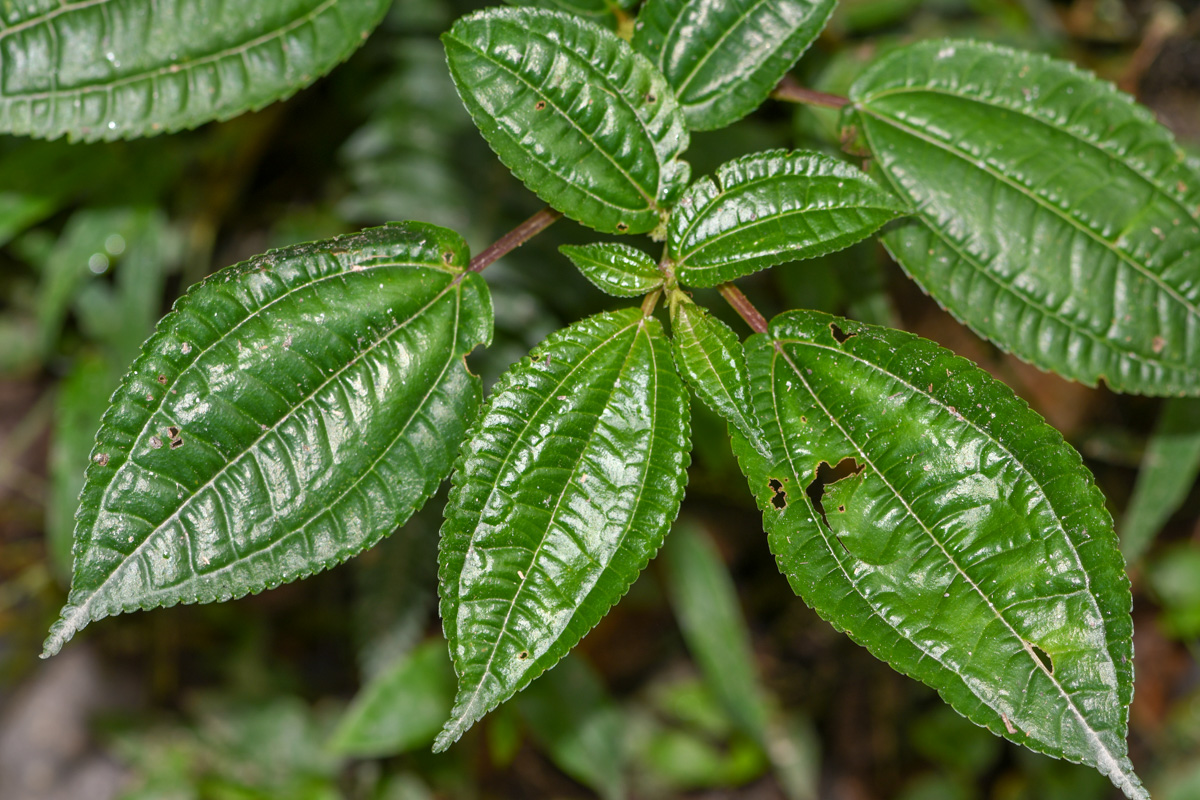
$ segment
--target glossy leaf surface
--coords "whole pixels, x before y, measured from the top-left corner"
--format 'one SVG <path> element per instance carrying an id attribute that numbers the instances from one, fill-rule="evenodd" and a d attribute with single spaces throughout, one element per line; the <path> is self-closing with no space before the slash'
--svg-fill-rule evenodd
<path id="1" fill-rule="evenodd" d="M 442 640 L 436 639 L 424 643 L 382 672 L 361 689 L 342 719 L 330 742 L 330 750 L 341 756 L 369 758 L 392 756 L 429 743 L 433 740 L 452 702 L 454 690 L 454 674 Z"/>
<path id="2" fill-rule="evenodd" d="M 698 305 L 685 300 L 671 303 L 671 331 L 672 353 L 679 371 L 689 385 L 709 407 L 741 431 L 764 455 L 769 452 L 754 414 L 743 346 L 733 330 Z"/>
<path id="3" fill-rule="evenodd" d="M 271 252 L 216 273 L 192 289 L 161 322 L 124 379 L 103 419 L 87 474 L 75 534 L 75 572 L 70 596 L 45 645 L 49 655 L 91 620 L 140 608 L 230 599 L 300 578 L 343 561 L 390 533 L 429 497 L 447 473 L 481 395 L 480 381 L 466 371 L 462 356 L 491 336 L 491 303 L 481 277 L 461 273 L 469 254 L 458 234 L 422 223 L 407 223 Z"/>
<path id="4" fill-rule="evenodd" d="M 822 31 L 836 5 L 835 0 L 648 0 L 638 18 L 633 44 L 635 48 L 656 64 L 676 91 L 691 129 L 709 130 L 728 126 L 757 108 Z"/>
<path id="5" fill-rule="evenodd" d="M 705 177 L 689 187 L 669 223 L 668 250 L 682 284 L 708 288 L 781 263 L 823 255 L 846 247 L 870 235 L 886 222 L 906 212 L 902 201 L 879 188 L 867 175 L 846 163 L 816 153 L 771 151 L 737 159 L 720 167 L 714 179 Z"/>
<path id="6" fill-rule="evenodd" d="M 1095 766 L 1131 797 L 1148 798 L 1126 755 L 1125 733 L 1132 688 L 1131 593 L 1104 500 L 1074 449 L 1006 387 L 969 362 L 911 334 L 809 312 L 789 312 L 746 344 L 756 407 L 773 452 L 766 460 L 741 440 L 734 445 L 762 511 L 772 551 L 794 590 L 825 618 L 893 667 L 934 687 L 958 712 L 995 733 L 1044 753 Z M 844 476 L 835 481 L 827 470 L 840 465 Z"/>
<path id="7" fill-rule="evenodd" d="M 1112 86 L 1061 62 L 984 44 L 965 42 L 925 42 L 895 52 L 871 67 L 854 85 L 850 95 L 858 110 L 849 115 L 893 189 L 917 210 L 921 221 L 899 226 L 883 240 L 908 273 L 956 317 L 1003 348 L 1036 365 L 1093 386 L 1101 379 L 1117 391 L 1165 395 L 1200 394 L 1200 173 L 1151 114 Z"/>
<path id="8" fill-rule="evenodd" d="M 664 276 L 652 258 L 639 249 L 619 243 L 604 243 L 579 246 L 565 245 L 560 247 L 560 251 L 569 258 L 586 278 L 599 289 L 611 295 L 621 297 L 634 297 L 644 295 L 662 285 Z"/>
<path id="9" fill-rule="evenodd" d="M 1180 508 L 1193 488 L 1200 473 L 1200 399 L 1167 399 L 1160 414 L 1158 422 L 1147 444 L 1132 496 L 1119 528 L 1123 555 L 1130 564 L 1137 564 L 1169 518 Z"/>
<path id="10" fill-rule="evenodd" d="M 616 34 L 568 14 L 528 8 L 488 9 L 459 20 L 443 38 L 453 79 L 477 126 L 505 165 L 537 195 L 570 218 L 608 233 L 646 233 L 660 226 L 664 207 L 674 203 L 690 175 L 687 163 L 676 159 L 689 144 L 683 115 L 663 77 Z"/>
<path id="11" fill-rule="evenodd" d="M 681 500 L 689 456 L 687 400 L 660 324 L 634 308 L 590 317 L 556 333 L 504 374 L 470 435 L 457 469 L 442 535 L 439 576 L 443 624 L 460 683 L 452 716 L 434 747 L 444 750 L 478 719 L 561 659 L 605 614 L 626 591 L 661 544 Z"/>
<path id="12" fill-rule="evenodd" d="M 386 0 L 279 0 L 269 3 L 229 3 L 218 0 L 181 0 L 167 4 L 153 0 L 100 0 L 66 3 L 55 0 L 36 0 L 4 6 L 0 40 L 0 61 L 5 65 L 0 86 L 0 131 L 49 139 L 64 135 L 83 140 L 129 138 L 191 128 L 215 119 L 225 119 L 287 97 L 335 67 L 357 49 L 381 20 L 389 4 Z"/>

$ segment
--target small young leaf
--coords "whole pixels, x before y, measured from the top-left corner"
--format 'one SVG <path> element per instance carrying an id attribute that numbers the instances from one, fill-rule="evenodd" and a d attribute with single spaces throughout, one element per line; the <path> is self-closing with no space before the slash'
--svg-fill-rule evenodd
<path id="1" fill-rule="evenodd" d="M 1063 62 L 974 42 L 925 42 L 895 51 L 867 70 L 852 87 L 848 121 L 862 135 L 891 187 L 918 210 L 919 218 L 888 233 L 883 240 L 902 266 L 937 300 L 972 329 L 1033 364 L 1092 386 L 1103 379 L 1113 390 L 1161 395 L 1200 394 L 1200 174 L 1153 116 L 1115 88 Z"/>
<path id="2" fill-rule="evenodd" d="M 456 470 L 442 534 L 439 576 L 443 624 L 460 683 L 455 707 L 434 748 L 443 751 L 477 720 L 560 660 L 607 612 L 626 591 L 660 546 L 679 508 L 686 476 L 689 431 L 687 397 L 673 364 L 661 325 L 636 308 L 590 317 L 554 334 L 502 377 L 469 438 Z"/>
<path id="3" fill-rule="evenodd" d="M 838 251 L 866 237 L 888 221 L 906 212 L 903 202 L 878 187 L 868 176 L 846 163 L 816 153 L 771 151 L 739 158 L 720 167 L 715 180 L 705 177 L 689 187 L 671 218 L 668 233 L 668 253 L 675 265 L 681 284 L 708 288 L 778 264 Z"/>
<path id="4" fill-rule="evenodd" d="M 600 231 L 612 233 L 646 233 L 660 227 L 665 207 L 676 201 L 690 174 L 687 163 L 676 159 L 686 149 L 689 135 L 681 112 L 663 76 L 614 33 L 567 14 L 528 8 L 491 8 L 461 19 L 443 37 L 451 73 L 462 99 L 485 138 L 505 165 L 541 198 L 567 216 Z"/>
<path id="5" fill-rule="evenodd" d="M 580 246 L 564 245 L 559 248 L 591 283 L 604 292 L 617 297 L 634 297 L 646 294 L 662 285 L 664 277 L 652 258 L 639 249 L 619 243 L 603 243 Z"/>
<path id="6" fill-rule="evenodd" d="M 1166 400 L 1156 427 L 1148 443 L 1131 499 L 1119 527 L 1123 555 L 1129 564 L 1136 564 L 1153 542 L 1162 527 L 1184 502 L 1200 474 L 1200 400 L 1179 398 Z"/>
<path id="7" fill-rule="evenodd" d="M 432 742 L 453 700 L 454 674 L 442 640 L 426 641 L 362 688 L 343 717 L 330 742 L 330 749 L 340 756 L 367 758 L 392 756 Z"/>
<path id="8" fill-rule="evenodd" d="M 0 95 L 0 131 L 51 139 L 64 135 L 80 140 L 131 138 L 190 128 L 215 119 L 226 119 L 289 96 L 346 59 L 381 21 L 390 3 L 385 0 L 279 0 L 269 3 L 228 3 L 223 0 L 186 0 L 166 4 L 149 0 L 99 0 L 70 3 L 42 2 L 5 5 L 0 45 L 5 70 Z"/>
<path id="9" fill-rule="evenodd" d="M 692 388 L 709 407 L 742 432 L 765 457 L 769 452 L 754 414 L 743 346 L 734 331 L 696 304 L 686 300 L 671 302 L 671 331 L 672 353 L 679 372 Z"/>
<path id="10" fill-rule="evenodd" d="M 676 91 L 691 129 L 708 130 L 724 127 L 744 117 L 760 105 L 821 32 L 835 7 L 835 0 L 649 0 L 638 17 L 633 47 L 656 64 Z"/>
<path id="11" fill-rule="evenodd" d="M 1132 689 L 1131 592 L 1104 499 L 1075 451 L 1009 389 L 969 362 L 917 336 L 810 312 L 790 312 L 774 319 L 767 334 L 753 336 L 747 346 L 756 409 L 773 450 L 766 460 L 738 436 L 734 446 L 763 513 L 771 548 L 794 590 L 825 618 L 893 667 L 934 687 L 951 706 L 976 723 L 1031 749 L 1094 766 L 1132 798 L 1148 798 L 1127 757 L 1125 734 Z"/>
<path id="12" fill-rule="evenodd" d="M 492 312 L 486 286 L 477 275 L 462 272 L 468 258 L 466 244 L 454 232 L 421 223 L 407 223 L 274 251 L 215 273 L 192 289 L 160 323 L 114 396 L 96 440 L 77 517 L 74 578 L 69 598 L 44 647 L 50 656 L 89 621 L 140 608 L 230 599 L 301 578 L 347 559 L 387 535 L 419 508 L 445 477 L 481 395 L 480 381 L 466 370 L 462 357 L 491 336 Z"/>

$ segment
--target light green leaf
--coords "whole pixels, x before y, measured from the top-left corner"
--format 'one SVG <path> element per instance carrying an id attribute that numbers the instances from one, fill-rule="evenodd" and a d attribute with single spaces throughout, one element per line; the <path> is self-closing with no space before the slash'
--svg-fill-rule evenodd
<path id="1" fill-rule="evenodd" d="M 673 204 L 689 179 L 689 166 L 676 158 L 687 148 L 688 134 L 681 111 L 661 74 L 613 33 L 568 14 L 527 8 L 495 8 L 462 18 L 443 37 L 451 72 L 461 96 L 479 129 L 505 165 L 541 198 L 567 216 L 600 231 L 615 233 L 646 233 L 660 227 L 667 206 Z"/>
<path id="2" fill-rule="evenodd" d="M 768 714 L 765 694 L 760 684 L 753 652 L 733 582 L 712 540 L 702 528 L 690 521 L 681 521 L 672 532 L 672 536 L 664 550 L 668 595 L 688 648 L 725 711 L 745 733 L 763 745 L 767 744 Z"/>
<path id="3" fill-rule="evenodd" d="M 469 252 L 457 233 L 420 223 L 406 223 L 271 252 L 216 273 L 193 288 L 162 321 L 118 389 L 98 433 L 77 518 L 74 579 L 68 600 L 44 647 L 50 656 L 88 622 L 133 609 L 230 599 L 295 580 L 338 563 L 380 540 L 420 507 L 446 475 L 481 394 L 480 381 L 466 370 L 462 356 L 491 336 L 491 303 L 481 277 L 463 272 Z"/>
<path id="4" fill-rule="evenodd" d="M 896 228 L 883 239 L 902 266 L 949 311 L 976 331 L 1024 360 L 1092 386 L 1101 380 L 1117 391 L 1163 395 L 1200 394 L 1200 174 L 1151 113 L 1111 86 L 1062 62 L 977 42 L 924 42 L 892 53 L 868 69 L 852 87 L 848 123 L 857 128 L 892 188 L 918 210 L 919 220 Z"/>
<path id="5" fill-rule="evenodd" d="M 1139 561 L 1166 522 L 1185 500 L 1195 484 L 1200 471 L 1200 401 L 1192 399 L 1170 399 L 1165 402 L 1154 431 L 1148 442 L 1131 499 L 1119 527 L 1123 554 L 1127 562 L 1134 564 Z"/>
<path id="6" fill-rule="evenodd" d="M 576 780 L 593 789 L 605 800 L 616 800 L 625 796 L 626 730 L 625 719 L 608 694 L 601 680 L 581 657 L 574 655 L 567 657 L 541 679 L 520 694 L 516 702 L 535 739 L 559 768 Z"/>
<path id="7" fill-rule="evenodd" d="M 379 674 L 360 690 L 342 719 L 330 742 L 330 750 L 341 756 L 372 758 L 395 755 L 429 743 L 437 733 L 453 700 L 454 673 L 441 638 L 426 642 Z"/>
<path id="8" fill-rule="evenodd" d="M 578 246 L 564 245 L 559 248 L 591 283 L 601 290 L 611 295 L 621 297 L 635 297 L 649 293 L 662 285 L 664 276 L 652 258 L 639 249 L 619 243 L 603 243 Z"/>
<path id="9" fill-rule="evenodd" d="M 835 7 L 835 0 L 649 0 L 638 17 L 633 43 L 636 50 L 655 63 L 676 91 L 690 127 L 701 131 L 722 128 L 744 117 L 760 105 L 821 32 Z"/>
<path id="10" fill-rule="evenodd" d="M 152 0 L 94 0 L 67 4 L 54 0 L 34 0 L 28 3 L 3 5 L 0 52 L 5 68 L 0 94 L 0 131 L 43 138 L 69 137 L 79 140 L 131 138 L 195 127 L 210 120 L 225 119 L 287 97 L 333 68 L 357 49 L 381 20 L 390 3 L 386 0 L 279 0 L 269 3 L 230 3 L 219 0 L 184 0 L 167 4 Z"/>
<path id="11" fill-rule="evenodd" d="M 771 548 L 794 590 L 822 616 L 897 669 L 930 685 L 955 709 L 979 725 L 1034 750 L 1094 766 L 1132 798 L 1148 798 L 1127 757 L 1125 735 L 1132 690 L 1131 593 L 1103 497 L 1075 451 L 1005 386 L 968 361 L 911 334 L 809 312 L 789 312 L 746 343 L 755 405 L 773 451 L 766 460 L 735 435 L 735 448 L 763 514 Z M 831 483 L 830 467 L 840 466 L 846 476 Z"/>
<path id="12" fill-rule="evenodd" d="M 457 468 L 442 534 L 439 577 L 443 624 L 460 683 L 455 707 L 434 748 L 443 751 L 477 720 L 560 660 L 606 613 L 627 590 L 661 544 L 681 500 L 688 461 L 688 402 L 659 322 L 634 309 L 592 316 L 556 333 L 503 375 L 469 438 Z"/>
<path id="13" fill-rule="evenodd" d="M 671 301 L 671 330 L 672 354 L 680 374 L 707 405 L 741 431 L 764 456 L 769 453 L 753 409 L 743 346 L 735 333 L 725 324 L 679 293 Z"/>
<path id="14" fill-rule="evenodd" d="M 817 153 L 770 151 L 739 158 L 720 167 L 715 180 L 705 177 L 689 187 L 671 219 L 668 232 L 668 254 L 676 266 L 680 282 L 690 286 L 711 287 L 777 264 L 833 253 L 867 237 L 886 222 L 906 212 L 903 202 L 881 189 L 861 171 L 845 163 Z"/>

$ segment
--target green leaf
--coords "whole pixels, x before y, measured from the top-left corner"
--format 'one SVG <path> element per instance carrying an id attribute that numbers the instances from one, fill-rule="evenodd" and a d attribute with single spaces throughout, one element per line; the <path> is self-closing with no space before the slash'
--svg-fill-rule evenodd
<path id="1" fill-rule="evenodd" d="M 590 317 L 554 334 L 503 376 L 473 429 L 456 470 L 442 534 L 439 576 L 443 624 L 460 683 L 455 707 L 434 748 L 443 751 L 477 720 L 561 659 L 623 595 L 660 546 L 682 498 L 688 460 L 688 402 L 659 322 L 633 309 Z"/>
<path id="2" fill-rule="evenodd" d="M 354 699 L 331 739 L 330 749 L 341 757 L 372 758 L 395 755 L 432 742 L 452 702 L 454 689 L 454 674 L 441 638 L 426 642 L 370 681 Z"/>
<path id="3" fill-rule="evenodd" d="M 671 301 L 671 330 L 672 354 L 680 374 L 707 405 L 741 431 L 763 455 L 770 453 L 753 410 L 743 346 L 735 333 L 725 324 L 679 293 Z"/>
<path id="4" fill-rule="evenodd" d="M 662 286 L 664 276 L 652 258 L 639 249 L 619 243 L 604 243 L 579 246 L 564 245 L 559 248 L 591 283 L 601 290 L 611 295 L 621 297 L 637 297 L 648 293 Z"/>
<path id="5" fill-rule="evenodd" d="M 539 197 L 569 217 L 598 230 L 613 233 L 645 233 L 660 227 L 666 207 L 674 203 L 691 173 L 686 162 L 676 160 L 689 144 L 683 115 L 663 77 L 616 34 L 570 15 L 535 9 L 497 7 L 460 19 L 443 37 L 452 78 L 476 124 L 503 163 Z"/>
<path id="6" fill-rule="evenodd" d="M 462 273 L 469 254 L 457 233 L 420 223 L 406 223 L 271 252 L 216 273 L 193 288 L 160 323 L 114 396 L 96 440 L 77 517 L 74 578 L 69 598 L 44 647 L 50 656 L 89 621 L 140 608 L 230 599 L 301 578 L 347 559 L 387 535 L 419 508 L 445 477 L 481 395 L 480 381 L 466 370 L 462 356 L 490 338 L 492 313 L 487 289 L 478 275 Z"/>
<path id="7" fill-rule="evenodd" d="M 1102 379 L 1116 391 L 1165 395 L 1200 394 L 1200 173 L 1151 114 L 1111 86 L 1065 63 L 989 45 L 969 42 L 926 42 L 896 51 L 867 70 L 852 88 L 849 121 L 864 138 L 891 187 L 918 210 L 919 221 L 897 227 L 883 240 L 906 271 L 957 318 L 1021 359 L 1092 386 Z"/>
<path id="8" fill-rule="evenodd" d="M 971 363 L 917 336 L 810 312 L 790 312 L 774 319 L 767 334 L 754 335 L 746 344 L 756 409 L 773 451 L 766 460 L 735 435 L 735 447 L 764 517 L 771 548 L 794 590 L 825 618 L 893 667 L 934 687 L 951 706 L 974 722 L 1031 749 L 1096 767 L 1132 798 L 1148 798 L 1127 757 L 1125 734 L 1132 689 L 1131 593 L 1103 497 L 1073 448 L 1010 390 Z"/>
<path id="9" fill-rule="evenodd" d="M 225 119 L 287 97 L 333 68 L 356 50 L 381 20 L 390 3 L 385 0 L 279 0 L 269 3 L 228 3 L 221 0 L 187 0 L 165 4 L 154 0 L 100 0 L 67 4 L 51 0 L 36 0 L 27 4 L 5 4 L 0 39 L 0 57 L 6 66 L 0 93 L 0 132 L 54 139 L 65 134 L 76 140 L 131 138 L 195 127 L 210 120 Z"/>
<path id="10" fill-rule="evenodd" d="M 691 521 L 678 523 L 664 551 L 668 593 L 672 607 L 689 650 L 724 709 L 745 733 L 763 745 L 767 745 L 768 713 L 765 695 L 759 681 L 756 664 L 746 625 L 732 580 L 712 540 L 702 528 Z"/>
<path id="11" fill-rule="evenodd" d="M 506 0 L 510 5 L 517 6 L 535 7 L 559 11 L 576 16 L 586 18 L 597 23 L 608 25 L 614 22 L 614 10 L 618 8 L 628 8 L 637 0 Z"/>
<path id="12" fill-rule="evenodd" d="M 1127 562 L 1133 564 L 1139 561 L 1168 519 L 1178 510 L 1193 488 L 1200 473 L 1200 401 L 1192 399 L 1169 399 L 1165 403 L 1154 431 L 1148 443 L 1131 499 L 1119 527 L 1123 554 Z"/>
<path id="13" fill-rule="evenodd" d="M 835 7 L 836 0 L 649 0 L 638 17 L 633 47 L 656 64 L 676 91 L 690 127 L 701 131 L 722 128 L 744 117 L 760 105 L 821 32 Z"/>
<path id="14" fill-rule="evenodd" d="M 737 159 L 720 167 L 715 180 L 705 177 L 689 187 L 671 219 L 668 232 L 668 255 L 675 264 L 680 282 L 690 286 L 711 287 L 777 264 L 823 255 L 844 248 L 870 235 L 886 222 L 906 212 L 903 203 L 880 188 L 862 172 L 845 163 L 816 153 L 769 151 Z"/>
<path id="15" fill-rule="evenodd" d="M 534 737 L 558 767 L 574 779 L 593 789 L 606 800 L 625 797 L 626 731 L 625 719 L 608 694 L 601 680 L 582 658 L 576 655 L 566 658 L 542 678 L 520 694 L 517 704 Z"/>

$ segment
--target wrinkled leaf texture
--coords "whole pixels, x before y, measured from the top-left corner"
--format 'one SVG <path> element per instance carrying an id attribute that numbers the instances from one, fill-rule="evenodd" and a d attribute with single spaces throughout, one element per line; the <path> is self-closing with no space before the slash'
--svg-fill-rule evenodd
<path id="1" fill-rule="evenodd" d="M 681 502 L 689 457 L 688 402 L 659 322 L 634 308 L 587 318 L 555 333 L 502 377 L 468 439 L 456 469 L 442 533 L 439 579 L 443 625 L 460 683 L 455 707 L 434 749 L 444 750 L 477 720 L 556 663 L 610 610 L 660 547 Z"/>
<path id="2" fill-rule="evenodd" d="M 910 275 L 943 306 L 977 332 L 1032 364 L 1093 386 L 1102 379 L 1114 390 L 1159 395 L 1200 394 L 1200 173 L 1151 114 L 1110 85 L 1066 63 L 990 45 L 971 42 L 924 42 L 896 51 L 869 68 L 852 87 L 850 116 L 890 186 L 914 206 L 921 221 L 899 226 L 884 237 L 885 244 Z"/>
<path id="3" fill-rule="evenodd" d="M 648 0 L 637 19 L 633 47 L 652 61 L 660 69 L 677 93 L 689 126 L 697 130 L 720 129 L 740 119 L 758 107 L 823 30 L 836 5 L 835 0 Z"/>
<path id="4" fill-rule="evenodd" d="M 614 233 L 647 233 L 659 227 L 665 208 L 677 199 L 691 172 L 686 162 L 676 160 L 690 141 L 683 116 L 666 82 L 653 66 L 612 32 L 568 14 L 531 8 L 494 8 L 461 18 L 443 38 L 451 73 L 461 97 L 481 133 L 505 165 L 537 195 L 565 215 L 599 231 Z"/>
<path id="5" fill-rule="evenodd" d="M 695 303 L 673 299 L 671 307 L 671 332 L 672 354 L 679 372 L 704 403 L 737 428 L 766 456 L 768 451 L 754 413 L 743 346 L 732 329 Z"/>
<path id="6" fill-rule="evenodd" d="M 714 179 L 706 176 L 688 188 L 670 221 L 668 231 L 668 253 L 684 286 L 711 287 L 778 264 L 835 252 L 861 240 L 906 211 L 904 203 L 875 184 L 866 174 L 848 164 L 817 153 L 777 151 L 749 155 L 720 166 Z"/>
<path id="7" fill-rule="evenodd" d="M 51 139 L 65 135 L 78 140 L 131 138 L 195 127 L 211 120 L 226 119 L 289 96 L 345 60 L 378 25 L 390 4 L 387 0 L 278 0 L 268 3 L 232 3 L 221 0 L 179 0 L 167 3 L 151 0 L 34 0 L 3 5 L 0 32 L 0 131 Z"/>
<path id="8" fill-rule="evenodd" d="M 1148 798 L 1127 757 L 1125 734 L 1133 686 L 1131 592 L 1104 499 L 1074 449 L 1009 389 L 971 363 L 918 336 L 810 312 L 788 312 L 746 343 L 756 409 L 773 451 L 765 460 L 737 436 L 734 446 L 763 514 L 771 548 L 794 590 L 822 616 L 897 669 L 935 688 L 952 707 L 979 725 L 1037 751 L 1095 766 L 1131 797 Z M 817 470 L 846 461 L 859 471 L 830 483 Z"/>
<path id="9" fill-rule="evenodd" d="M 390 533 L 424 503 L 448 473 L 468 423 L 481 399 L 480 381 L 466 370 L 463 355 L 491 337 L 492 313 L 488 292 L 480 276 L 462 273 L 469 256 L 465 243 L 453 232 L 422 223 L 406 223 L 271 252 L 215 273 L 188 292 L 162 321 L 123 380 L 102 420 L 76 519 L 74 577 L 68 601 L 45 644 L 45 654 L 52 655 L 87 622 L 134 609 L 231 599 L 312 574 L 349 558 Z"/>
<path id="10" fill-rule="evenodd" d="M 594 286 L 611 295 L 621 297 L 634 297 L 646 294 L 662 285 L 664 276 L 652 258 L 639 249 L 619 243 L 600 243 L 579 246 L 564 245 L 559 248 Z"/>

